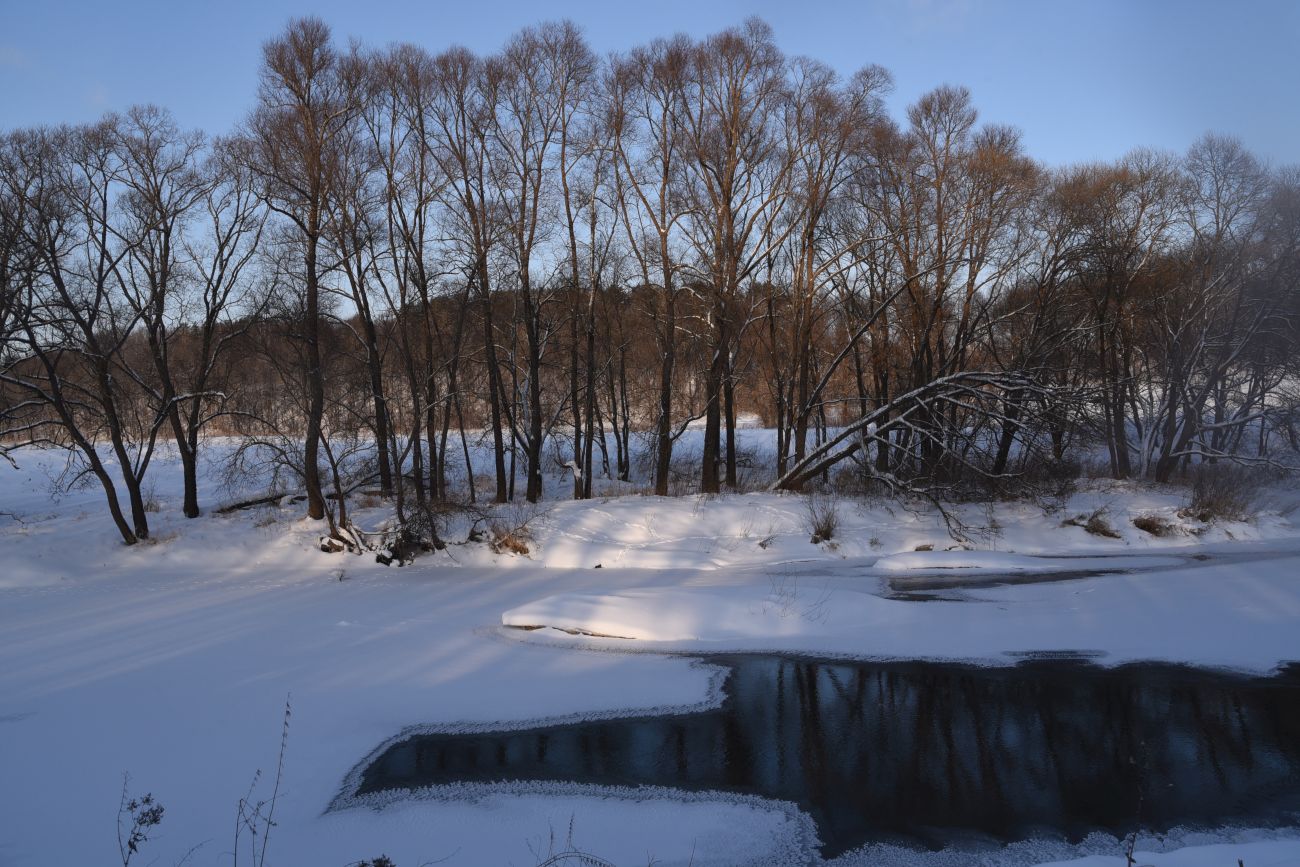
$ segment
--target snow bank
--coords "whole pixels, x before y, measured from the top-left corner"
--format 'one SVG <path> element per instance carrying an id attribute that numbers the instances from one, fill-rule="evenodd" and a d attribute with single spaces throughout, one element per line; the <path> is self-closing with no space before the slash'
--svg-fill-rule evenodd
<path id="1" fill-rule="evenodd" d="M 1300 529 L 1278 511 L 1265 511 L 1251 522 L 1202 523 L 1177 516 L 1187 494 L 1174 488 L 1155 488 L 1126 483 L 1092 483 L 1048 510 L 1027 502 L 957 504 L 950 508 L 965 537 L 955 541 L 944 518 L 929 505 L 904 506 L 894 501 L 842 499 L 835 504 L 839 525 L 833 540 L 812 544 L 806 498 L 795 494 L 759 493 L 671 498 L 636 495 L 601 500 L 551 502 L 538 507 L 528 526 L 530 551 L 526 557 L 489 555 L 485 550 L 457 552 L 457 558 L 468 565 L 493 565 L 499 568 L 620 568 L 715 571 L 797 562 L 836 563 L 878 559 L 909 569 L 967 568 L 1000 571 L 1130 568 L 1115 564 L 1057 564 L 1022 559 L 1024 555 L 1140 556 L 1200 549 L 1209 544 L 1293 539 Z M 1091 535 L 1078 520 L 1102 509 L 1114 537 Z M 1172 528 L 1166 536 L 1155 536 L 1135 526 L 1135 519 L 1157 515 Z"/>

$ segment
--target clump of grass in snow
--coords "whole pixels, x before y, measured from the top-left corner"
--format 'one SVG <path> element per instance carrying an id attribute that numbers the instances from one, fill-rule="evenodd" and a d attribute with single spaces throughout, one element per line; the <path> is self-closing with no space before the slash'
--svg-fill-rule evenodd
<path id="1" fill-rule="evenodd" d="M 1081 514 L 1062 522 L 1062 526 L 1079 526 L 1092 535 L 1116 539 L 1121 538 L 1120 534 L 1114 529 L 1107 517 L 1108 508 L 1103 506 L 1088 514 Z"/>
<path id="2" fill-rule="evenodd" d="M 807 512 L 807 526 L 810 532 L 810 543 L 817 544 L 828 541 L 834 538 L 838 529 L 839 519 L 836 501 L 833 497 L 821 493 L 813 492 L 808 495 L 805 503 Z"/>
<path id="3" fill-rule="evenodd" d="M 1156 537 L 1165 537 L 1173 535 L 1177 528 L 1170 520 L 1158 515 L 1142 515 L 1133 519 L 1133 526 Z"/>

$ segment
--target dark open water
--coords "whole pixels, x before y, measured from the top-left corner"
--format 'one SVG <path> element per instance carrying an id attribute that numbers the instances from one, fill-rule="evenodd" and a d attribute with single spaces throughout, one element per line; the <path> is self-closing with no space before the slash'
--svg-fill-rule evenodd
<path id="1" fill-rule="evenodd" d="M 795 802 L 815 819 L 827 858 L 873 840 L 938 847 L 972 832 L 1008 841 L 1054 832 L 1076 841 L 1095 829 L 1121 835 L 1137 827 L 1157 832 L 1179 825 L 1274 825 L 1300 822 L 1300 666 L 1272 678 L 1248 678 L 1171 666 L 1146 665 L 1107 669 L 1072 662 L 1034 661 L 997 669 L 935 664 L 881 664 L 760 656 L 709 658 L 732 669 L 718 710 L 681 715 L 603 720 L 497 733 L 419 735 L 393 745 L 364 771 L 358 793 L 468 781 L 555 781 L 734 792 Z"/>

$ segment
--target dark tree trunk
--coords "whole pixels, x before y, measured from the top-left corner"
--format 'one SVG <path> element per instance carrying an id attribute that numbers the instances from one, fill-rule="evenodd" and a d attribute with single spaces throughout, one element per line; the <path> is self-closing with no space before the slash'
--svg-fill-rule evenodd
<path id="1" fill-rule="evenodd" d="M 385 496 L 391 496 L 393 492 L 393 478 L 389 446 L 390 430 L 387 403 L 383 381 L 383 363 L 374 322 L 367 309 L 361 317 L 367 345 L 367 362 L 371 391 L 374 407 L 377 456 L 381 493 Z"/>
<path id="2" fill-rule="evenodd" d="M 503 503 L 508 501 L 507 479 L 505 461 L 505 449 L 503 440 L 501 399 L 502 385 L 497 357 L 490 296 L 487 290 L 486 261 L 480 258 L 479 267 L 480 290 L 483 294 L 484 345 L 487 368 L 490 410 L 494 449 L 494 466 L 496 477 L 495 502 Z"/>
<path id="3" fill-rule="evenodd" d="M 665 304 L 661 350 L 660 382 L 657 425 L 654 491 L 656 495 L 664 496 L 668 494 L 669 477 L 672 453 L 672 427 L 671 423 L 672 397 L 676 341 L 676 300 L 671 291 L 665 289 Z"/>
<path id="4" fill-rule="evenodd" d="M 324 392 L 322 362 L 320 346 L 319 279 L 317 268 L 318 218 L 314 213 L 309 220 L 309 234 L 305 257 L 306 287 L 304 334 L 307 348 L 307 371 L 309 404 L 304 447 L 304 482 L 308 506 L 308 517 L 317 520 L 324 518 L 326 505 L 320 478 L 319 458 L 324 406 Z"/>

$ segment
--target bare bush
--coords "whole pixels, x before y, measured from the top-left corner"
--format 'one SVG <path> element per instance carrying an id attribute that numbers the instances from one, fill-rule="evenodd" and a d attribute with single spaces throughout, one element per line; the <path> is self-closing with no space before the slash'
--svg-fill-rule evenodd
<path id="1" fill-rule="evenodd" d="M 887 484 L 879 479 L 864 467 L 862 460 L 853 460 L 830 472 L 828 480 L 823 487 L 844 496 L 875 500 L 887 498 L 891 492 Z"/>
<path id="2" fill-rule="evenodd" d="M 1253 503 L 1258 484 L 1258 474 L 1235 464 L 1200 464 L 1191 475 L 1191 486 L 1190 501 L 1183 513 L 1204 522 L 1217 519 L 1238 521 L 1248 519 L 1254 512 Z"/>
<path id="3" fill-rule="evenodd" d="M 149 513 L 159 513 L 161 510 L 161 505 L 153 481 L 142 485 L 143 502 L 144 510 Z"/>
<path id="4" fill-rule="evenodd" d="M 739 493 L 746 493 L 764 490 L 769 487 L 773 479 L 770 465 L 765 462 L 763 458 L 755 448 L 741 448 L 736 449 L 736 458 L 737 476 L 736 481 L 732 489 Z"/>
<path id="5" fill-rule="evenodd" d="M 533 539 L 530 524 L 550 511 L 532 503 L 504 503 L 486 518 L 486 524 L 489 536 L 488 545 L 494 553 L 511 553 L 526 557 L 530 552 L 529 544 Z"/>
<path id="6" fill-rule="evenodd" d="M 1089 457 L 1080 461 L 1079 477 L 1090 480 L 1111 479 L 1113 475 L 1109 465 L 1106 460 L 1096 457 Z"/>
<path id="7" fill-rule="evenodd" d="M 1047 456 L 1025 461 L 1018 474 L 1009 478 L 991 478 L 991 487 L 998 498 L 1016 497 L 1049 498 L 1063 499 L 1074 493 L 1082 473 L 1081 462 L 1070 458 L 1055 459 Z"/>
<path id="8" fill-rule="evenodd" d="M 376 561 L 384 565 L 405 565 L 421 554 L 446 549 L 439 526 L 444 511 L 451 511 L 448 506 L 438 510 L 418 506 L 406 510 L 393 525 L 381 534 L 383 545 L 376 555 Z"/>

